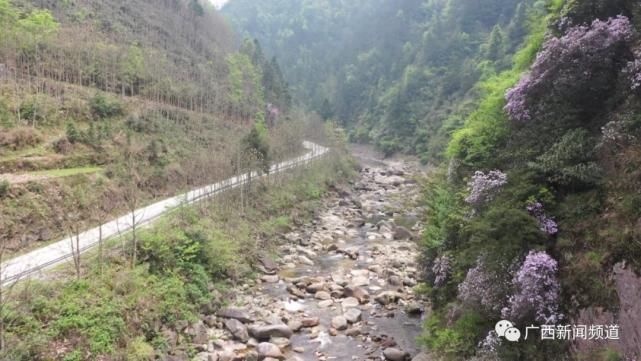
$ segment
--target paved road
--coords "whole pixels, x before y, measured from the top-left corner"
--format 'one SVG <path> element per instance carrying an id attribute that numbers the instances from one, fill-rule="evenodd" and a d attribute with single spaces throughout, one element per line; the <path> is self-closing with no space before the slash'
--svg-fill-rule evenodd
<path id="1" fill-rule="evenodd" d="M 141 226 L 150 224 L 169 211 L 185 203 L 192 203 L 210 197 L 227 190 L 235 188 L 247 182 L 250 174 L 246 173 L 160 201 L 122 216 L 102 225 L 103 239 L 111 238 L 130 230 L 132 226 L 133 215 L 135 214 L 136 224 Z M 52 267 L 60 264 L 72 258 L 71 238 L 67 238 L 10 260 L 1 265 L 0 285 L 4 286 L 25 278 L 32 277 Z M 327 148 L 305 140 L 302 145 L 309 151 L 303 155 L 271 166 L 270 174 L 278 173 L 314 161 L 329 152 Z M 80 250 L 84 252 L 96 246 L 99 241 L 99 226 L 80 234 Z M 256 172 L 252 172 L 251 177 L 259 176 Z"/>

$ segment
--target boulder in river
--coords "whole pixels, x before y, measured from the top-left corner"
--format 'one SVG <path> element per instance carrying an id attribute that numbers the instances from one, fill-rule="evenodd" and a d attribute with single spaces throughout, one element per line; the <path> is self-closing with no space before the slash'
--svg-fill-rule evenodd
<path id="1" fill-rule="evenodd" d="M 251 336 L 259 340 L 268 340 L 272 337 L 284 337 L 289 338 L 293 335 L 293 331 L 287 325 L 283 324 L 274 324 L 276 325 L 254 326 L 249 327 L 249 332 Z"/>
<path id="2" fill-rule="evenodd" d="M 396 348 L 388 348 L 383 351 L 383 355 L 384 355 L 386 360 L 391 361 L 405 361 L 409 359 L 410 355 L 406 352 Z"/>
<path id="3" fill-rule="evenodd" d="M 253 319 L 246 310 L 241 309 L 237 308 L 225 308 L 217 312 L 217 316 L 224 318 L 231 319 L 235 319 L 243 323 L 251 323 L 255 321 Z"/>
<path id="4" fill-rule="evenodd" d="M 344 295 L 348 297 L 353 297 L 357 299 L 361 304 L 367 303 L 369 300 L 370 296 L 368 292 L 363 288 L 352 285 L 345 287 L 344 291 Z"/>
<path id="5" fill-rule="evenodd" d="M 413 235 L 407 228 L 400 226 L 396 226 L 398 227 L 395 227 L 393 236 L 395 240 L 412 239 L 413 239 Z"/>
<path id="6" fill-rule="evenodd" d="M 281 360 L 285 358 L 281 351 L 279 347 L 271 343 L 266 342 L 262 342 L 257 346 L 256 350 L 258 354 L 258 359 L 263 360 L 267 358 L 271 358 Z"/>
<path id="7" fill-rule="evenodd" d="M 242 342 L 246 342 L 249 340 L 249 336 L 247 328 L 243 323 L 235 319 L 225 319 L 224 324 L 227 329 L 236 339 Z"/>
<path id="8" fill-rule="evenodd" d="M 331 326 L 335 329 L 340 331 L 343 330 L 347 329 L 348 325 L 348 323 L 345 317 L 343 316 L 335 316 L 331 321 Z"/>
<path id="9" fill-rule="evenodd" d="M 320 322 L 320 319 L 317 317 L 308 317 L 310 318 L 305 318 L 302 320 L 301 321 L 302 327 L 308 328 L 317 326 Z"/>
<path id="10" fill-rule="evenodd" d="M 392 303 L 396 303 L 398 300 L 402 298 L 402 296 L 400 293 L 393 291 L 384 291 L 376 296 L 375 299 L 377 302 L 383 305 L 387 305 Z"/>
<path id="11" fill-rule="evenodd" d="M 347 310 L 344 314 L 345 319 L 350 323 L 355 323 L 361 320 L 361 317 L 362 313 L 359 309 L 355 308 L 350 308 L 352 309 Z"/>

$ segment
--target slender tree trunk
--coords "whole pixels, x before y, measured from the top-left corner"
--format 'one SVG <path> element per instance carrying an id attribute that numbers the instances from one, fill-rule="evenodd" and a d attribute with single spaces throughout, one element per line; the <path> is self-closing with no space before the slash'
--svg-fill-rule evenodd
<path id="1" fill-rule="evenodd" d="M 0 350 L 5 350 L 5 337 L 4 339 L 5 327 L 4 316 L 5 310 L 4 289 L 2 285 L 2 278 L 0 277 Z M 2 263 L 4 250 L 0 250 L 0 275 L 2 274 Z"/>
<path id="2" fill-rule="evenodd" d="M 102 225 L 102 221 L 100 221 L 99 230 L 99 270 L 101 277 L 103 274 L 103 238 Z"/>
<path id="3" fill-rule="evenodd" d="M 137 261 L 137 223 L 135 211 L 134 209 L 132 212 L 132 248 L 133 246 L 132 252 L 131 265 L 131 269 L 134 269 Z"/>

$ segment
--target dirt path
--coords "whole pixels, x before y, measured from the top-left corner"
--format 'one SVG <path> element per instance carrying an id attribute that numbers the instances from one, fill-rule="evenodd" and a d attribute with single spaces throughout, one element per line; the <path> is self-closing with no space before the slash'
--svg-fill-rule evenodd
<path id="1" fill-rule="evenodd" d="M 302 360 L 352 360 L 385 359 L 395 361 L 407 360 L 417 354 L 416 338 L 421 332 L 423 306 L 413 293 L 418 273 L 416 262 L 418 250 L 414 239 L 419 236 L 421 214 L 419 189 L 410 178 L 416 168 L 402 161 L 394 161 L 365 167 L 350 189 L 337 190 L 335 197 L 326 201 L 311 224 L 300 227 L 285 235 L 278 260 L 273 262 L 266 258 L 262 264 L 264 271 L 258 285 L 241 287 L 233 292 L 238 296 L 231 302 L 234 306 L 191 326 L 196 335 L 199 329 L 217 340 L 204 346 L 196 360 L 273 359 Z"/>
<path id="2" fill-rule="evenodd" d="M 36 181 L 40 181 L 48 179 L 50 177 L 43 175 L 19 174 L 6 173 L 8 174 L 0 174 L 0 182 L 5 181 L 11 184 L 17 184 L 31 182 Z"/>

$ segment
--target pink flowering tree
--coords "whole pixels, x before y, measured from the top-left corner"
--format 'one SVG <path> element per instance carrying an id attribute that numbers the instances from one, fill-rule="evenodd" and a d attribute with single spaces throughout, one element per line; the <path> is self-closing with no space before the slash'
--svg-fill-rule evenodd
<path id="1" fill-rule="evenodd" d="M 489 269 L 482 258 L 479 258 L 475 267 L 469 269 L 463 282 L 458 285 L 458 298 L 463 304 L 473 308 L 481 307 L 487 313 L 499 315 L 502 309 L 505 305 L 505 297 L 509 288 L 509 279 L 501 274 Z"/>
<path id="2" fill-rule="evenodd" d="M 470 194 L 464 200 L 469 204 L 476 207 L 482 206 L 492 200 L 501 189 L 507 182 L 507 175 L 499 170 L 494 170 L 487 173 L 476 171 L 468 185 Z"/>
<path id="3" fill-rule="evenodd" d="M 628 79 L 630 83 L 630 89 L 635 91 L 641 88 L 641 50 L 637 50 L 635 53 L 635 58 L 629 62 L 624 70 L 624 72 L 628 74 Z"/>
<path id="4" fill-rule="evenodd" d="M 545 252 L 530 251 L 520 268 L 516 273 L 513 280 L 514 294 L 508 299 L 508 306 L 502 310 L 502 317 L 515 322 L 529 320 L 533 320 L 542 324 L 555 324 L 564 318 L 559 311 L 560 293 L 561 287 L 557 278 L 558 266 L 557 262 Z"/>
<path id="5" fill-rule="evenodd" d="M 549 120 L 558 122 L 560 117 L 574 117 L 584 115 L 588 116 L 601 108 L 608 95 L 615 87 L 618 76 L 631 57 L 630 44 L 633 33 L 633 29 L 628 18 L 622 15 L 605 21 L 595 20 L 592 24 L 571 27 L 561 38 L 551 37 L 545 42 L 532 67 L 530 73 L 524 76 L 515 87 L 509 90 L 506 95 L 507 104 L 505 109 L 512 120 L 518 122 Z"/>
<path id="6" fill-rule="evenodd" d="M 545 233 L 551 236 L 558 234 L 558 225 L 555 220 L 547 215 L 545 211 L 544 207 L 540 202 L 536 201 L 529 204 L 526 207 L 529 214 L 536 218 L 538 222 L 540 230 Z"/>
<path id="7" fill-rule="evenodd" d="M 444 255 L 435 259 L 432 267 L 432 271 L 434 275 L 434 280 L 433 284 L 435 288 L 438 288 L 444 286 L 450 276 L 452 270 L 451 261 L 449 257 Z"/>

